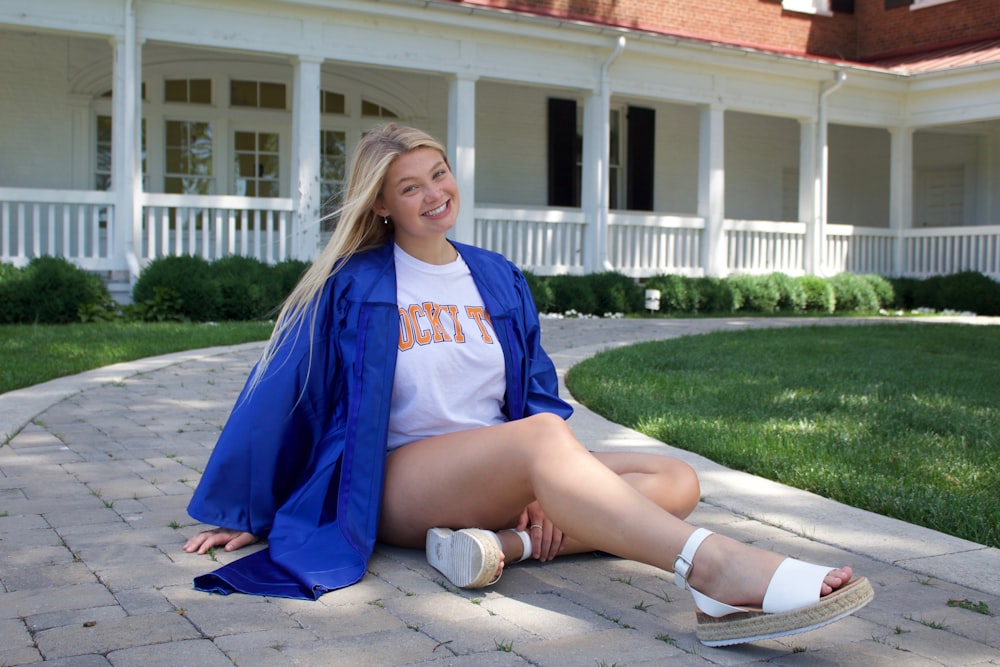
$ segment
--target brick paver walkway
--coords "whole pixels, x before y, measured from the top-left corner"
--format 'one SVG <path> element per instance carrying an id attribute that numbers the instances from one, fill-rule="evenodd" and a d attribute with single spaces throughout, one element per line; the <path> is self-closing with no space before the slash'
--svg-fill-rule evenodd
<path id="1" fill-rule="evenodd" d="M 693 601 L 661 570 L 611 557 L 583 556 L 511 567 L 496 586 L 482 591 L 453 591 L 426 563 L 421 552 L 379 547 L 363 582 L 312 602 L 203 594 L 192 590 L 191 578 L 216 566 L 208 558 L 184 554 L 180 544 L 200 529 L 184 510 L 229 410 L 261 346 L 254 344 L 144 359 L 0 396 L 0 469 L 0 665 L 227 665 L 591 665 L 734 664 L 765 661 L 775 664 L 902 665 L 984 665 L 1000 663 L 1000 621 L 947 603 L 951 600 L 983 601 L 994 614 L 1000 612 L 1000 551 L 862 511 L 722 467 L 610 423 L 579 407 L 571 422 L 585 443 L 596 449 L 647 449 L 674 454 L 694 464 L 702 477 L 704 500 L 692 518 L 701 525 L 815 561 L 850 565 L 873 580 L 877 599 L 857 615 L 821 630 L 781 640 L 724 649 L 703 648 L 693 636 Z M 561 371 L 607 346 L 729 328 L 806 325 L 806 319 L 735 319 L 701 320 L 545 320 L 543 341 Z"/>

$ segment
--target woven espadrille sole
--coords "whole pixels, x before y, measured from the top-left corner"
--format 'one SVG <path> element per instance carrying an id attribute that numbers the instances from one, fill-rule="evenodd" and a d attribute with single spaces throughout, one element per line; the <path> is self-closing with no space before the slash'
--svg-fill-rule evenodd
<path id="1" fill-rule="evenodd" d="M 481 529 L 466 529 L 455 531 L 444 528 L 432 528 L 427 532 L 426 551 L 427 562 L 442 574 L 456 587 L 473 589 L 483 587 L 495 582 L 503 554 L 495 534 Z"/>
<path id="2" fill-rule="evenodd" d="M 874 592 L 867 578 L 860 577 L 832 593 L 821 598 L 816 604 L 793 611 L 778 613 L 766 613 L 755 609 L 716 618 L 697 611 L 696 635 L 703 644 L 712 647 L 726 646 L 781 637 L 817 629 L 854 613 L 869 603 L 874 597 Z"/>

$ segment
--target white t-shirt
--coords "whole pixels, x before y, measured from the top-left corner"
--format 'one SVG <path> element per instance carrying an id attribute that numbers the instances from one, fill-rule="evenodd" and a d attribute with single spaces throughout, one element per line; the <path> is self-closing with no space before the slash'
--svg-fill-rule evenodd
<path id="1" fill-rule="evenodd" d="M 390 451 L 408 443 L 435 435 L 506 422 L 502 411 L 506 387 L 503 351 L 467 265 L 461 257 L 446 265 L 427 264 L 409 255 L 396 245 L 395 254 L 399 316 L 399 339 L 389 423 L 388 447 Z"/>

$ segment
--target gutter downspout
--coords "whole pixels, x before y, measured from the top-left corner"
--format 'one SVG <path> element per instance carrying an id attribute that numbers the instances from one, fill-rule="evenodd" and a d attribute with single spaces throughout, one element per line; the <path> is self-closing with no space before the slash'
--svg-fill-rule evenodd
<path id="1" fill-rule="evenodd" d="M 618 37 L 613 51 L 600 67 L 599 82 L 599 104 L 600 112 L 598 127 L 600 138 L 599 167 L 597 176 L 598 194 L 598 202 L 596 220 L 596 253 L 594 265 L 597 270 L 609 271 L 614 269 L 608 259 L 608 231 L 610 196 L 609 174 L 610 160 L 610 80 L 609 71 L 612 64 L 626 47 L 626 39 L 624 35 Z"/>
<path id="2" fill-rule="evenodd" d="M 834 81 L 821 84 L 818 100 L 817 141 L 816 189 L 814 193 L 814 216 L 816 235 L 813 245 L 814 271 L 817 275 L 826 275 L 825 245 L 828 210 L 828 125 L 827 115 L 828 97 L 842 87 L 847 77 L 845 70 L 836 70 Z"/>

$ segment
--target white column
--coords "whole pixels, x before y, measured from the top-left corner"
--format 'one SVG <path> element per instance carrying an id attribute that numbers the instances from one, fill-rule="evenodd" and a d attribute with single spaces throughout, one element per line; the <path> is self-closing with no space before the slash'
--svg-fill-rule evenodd
<path id="1" fill-rule="evenodd" d="M 94 168 L 91 146 L 95 145 L 95 141 L 91 108 L 92 99 L 90 95 L 71 94 L 67 96 L 68 108 L 70 112 L 71 154 L 69 167 L 70 187 L 77 190 L 87 190 L 93 188 Z"/>
<path id="2" fill-rule="evenodd" d="M 889 224 L 895 235 L 893 258 L 893 276 L 902 276 L 906 268 L 904 230 L 913 228 L 913 128 L 898 127 L 890 129 L 890 165 Z"/>
<path id="3" fill-rule="evenodd" d="M 134 0 L 124 0 L 123 37 L 113 41 L 114 57 L 112 91 L 112 189 L 115 194 L 115 215 L 111 254 L 113 271 L 129 270 L 131 279 L 136 279 L 139 268 L 137 258 L 141 253 L 142 235 L 141 204 L 142 182 L 141 159 L 141 46 L 136 34 L 136 21 Z"/>
<path id="4" fill-rule="evenodd" d="M 294 58 L 292 143 L 291 150 L 291 197 L 295 203 L 295 208 L 291 233 L 290 253 L 293 258 L 309 261 L 314 260 L 319 253 L 320 235 L 321 188 L 320 179 L 320 118 L 321 58 Z"/>
<path id="5" fill-rule="evenodd" d="M 586 96 L 583 107 L 582 148 L 582 162 L 580 192 L 582 211 L 586 225 L 583 264 L 584 272 L 603 272 L 607 253 L 607 216 L 606 203 L 601 194 L 606 190 L 607 165 L 608 155 L 603 142 L 608 133 L 609 111 L 604 105 L 604 97 L 596 92 Z"/>
<path id="6" fill-rule="evenodd" d="M 455 240 L 469 244 L 475 244 L 475 157 L 476 75 L 460 74 L 452 77 L 449 83 L 448 137 L 447 141 L 450 163 L 459 189 L 461 204 L 457 221 L 452 233 Z"/>
<path id="7" fill-rule="evenodd" d="M 723 277 L 727 270 L 727 252 L 726 239 L 723 227 L 725 212 L 724 108 L 717 106 L 705 106 L 701 110 L 699 138 L 698 193 L 698 216 L 704 219 L 704 229 L 701 248 L 703 269 L 706 276 Z"/>
<path id="8" fill-rule="evenodd" d="M 818 273 L 818 262 L 820 238 L 816 210 L 816 195 L 818 186 L 817 159 L 817 123 L 814 119 L 800 121 L 799 196 L 799 220 L 806 225 L 804 256 L 804 272 L 812 276 Z"/>

